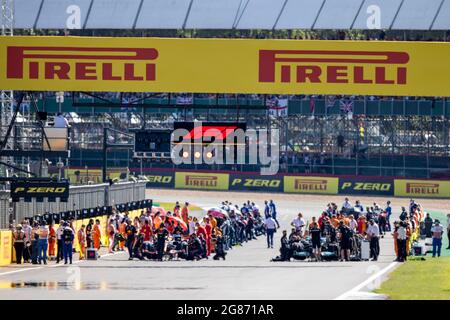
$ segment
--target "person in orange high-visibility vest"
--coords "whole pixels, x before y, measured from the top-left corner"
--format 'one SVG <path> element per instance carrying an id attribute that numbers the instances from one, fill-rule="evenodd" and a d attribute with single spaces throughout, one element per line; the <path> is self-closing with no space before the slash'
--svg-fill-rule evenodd
<path id="1" fill-rule="evenodd" d="M 365 234 L 367 227 L 366 221 L 366 217 L 364 215 L 360 215 L 358 218 L 357 225 L 357 230 L 358 234 L 363 235 Z"/>
<path id="2" fill-rule="evenodd" d="M 156 212 L 153 218 L 153 223 L 154 231 L 158 230 L 159 229 L 162 222 L 162 220 L 160 216 L 160 212 L 158 212 L 160 211 Z"/>
<path id="3" fill-rule="evenodd" d="M 187 224 L 188 224 L 189 210 L 188 208 L 189 204 L 188 202 L 185 202 L 185 204 L 182 209 L 181 212 L 181 217 L 183 221 Z"/>
<path id="4" fill-rule="evenodd" d="M 337 228 L 339 225 L 340 220 L 338 219 L 336 215 L 333 215 L 330 221 L 331 225 L 335 228 Z"/>
<path id="5" fill-rule="evenodd" d="M 83 260 L 85 256 L 86 242 L 86 238 L 85 225 L 83 224 L 77 233 L 77 237 L 79 249 L 79 260 Z"/>
<path id="6" fill-rule="evenodd" d="M 52 222 L 49 229 L 49 255 L 50 259 L 51 259 L 56 256 L 55 253 L 56 235 L 56 230 L 54 226 L 54 222 Z"/>
<path id="7" fill-rule="evenodd" d="M 127 227 L 126 219 L 123 219 L 119 226 L 119 232 L 122 236 L 121 239 L 124 239 L 119 241 L 119 247 L 120 251 L 124 251 L 125 246 L 126 232 L 126 225 Z"/>
<path id="8" fill-rule="evenodd" d="M 101 243 L 101 238 L 102 234 L 101 231 L 100 220 L 98 219 L 96 219 L 95 224 L 93 228 L 93 235 L 94 249 L 95 247 L 98 251 L 100 249 Z"/>
<path id="9" fill-rule="evenodd" d="M 212 229 L 212 233 L 213 235 L 217 234 L 218 229 L 217 227 L 218 223 L 216 219 L 214 218 L 212 214 L 209 214 L 208 216 Z"/>
<path id="10" fill-rule="evenodd" d="M 181 209 L 178 201 L 177 201 L 174 207 L 173 212 L 174 216 L 176 216 L 180 218 L 182 218 L 181 215 Z"/>

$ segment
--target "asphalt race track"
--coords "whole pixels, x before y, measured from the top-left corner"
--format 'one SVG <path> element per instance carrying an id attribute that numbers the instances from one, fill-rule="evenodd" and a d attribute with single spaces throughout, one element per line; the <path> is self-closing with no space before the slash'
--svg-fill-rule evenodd
<path id="1" fill-rule="evenodd" d="M 105 255 L 97 261 L 83 261 L 70 266 L 56 265 L 52 262 L 47 266 L 12 266 L 0 268 L 0 299 L 192 299 L 345 299 L 384 298 L 368 293 L 395 268 L 392 238 L 388 236 L 380 241 L 381 255 L 377 262 L 270 262 L 270 259 L 278 254 L 280 231 L 275 234 L 275 249 L 267 249 L 265 239 L 261 237 L 256 241 L 249 242 L 240 247 L 235 247 L 228 253 L 226 261 L 203 260 L 194 262 L 190 261 L 167 261 L 163 262 L 143 261 L 128 261 L 127 253 L 117 253 L 113 255 Z M 241 205 L 246 200 L 253 200 L 262 208 L 264 199 L 273 199 L 277 205 L 282 229 L 290 230 L 290 222 L 300 210 L 307 219 L 314 215 L 318 216 L 326 204 L 331 201 L 342 204 L 343 196 L 269 194 L 165 190 L 148 190 L 148 197 L 161 202 L 187 201 L 203 207 L 214 206 L 226 199 Z M 446 211 L 450 209 L 447 200 L 420 200 L 426 210 Z M 383 205 L 389 199 L 373 197 L 358 197 L 364 206 L 377 202 Z M 409 199 L 398 199 L 390 199 L 393 203 L 394 215 L 398 215 L 400 207 L 408 204 Z M 356 198 L 350 198 L 353 203 Z"/>

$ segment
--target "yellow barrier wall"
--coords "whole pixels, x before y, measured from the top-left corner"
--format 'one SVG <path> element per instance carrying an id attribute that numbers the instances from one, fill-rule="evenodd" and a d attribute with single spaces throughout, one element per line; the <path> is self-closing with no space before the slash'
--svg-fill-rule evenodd
<path id="1" fill-rule="evenodd" d="M 395 187 L 395 196 L 412 197 L 450 198 L 450 181 L 430 180 L 413 180 L 395 179 L 394 183 Z"/>
<path id="2" fill-rule="evenodd" d="M 0 266 L 4 266 L 10 264 L 12 260 L 12 247 L 13 243 L 12 238 L 12 232 L 8 230 L 0 230 Z"/>
<path id="3" fill-rule="evenodd" d="M 186 189 L 191 189 L 214 190 L 229 190 L 229 174 L 215 173 L 189 172 L 175 172 L 175 188 Z"/>
<path id="4" fill-rule="evenodd" d="M 338 178 L 322 177 L 313 177 L 291 176 L 284 176 L 284 192 L 293 193 L 303 193 L 326 194 L 338 194 Z"/>
<path id="5" fill-rule="evenodd" d="M 450 96 L 450 43 L 443 42 L 347 41 L 258 39 L 200 39 L 119 37 L 121 38 L 14 36 L 16 37 L 0 37 L 0 87 L 4 89 L 50 91 L 172 92 L 221 93 L 323 94 L 409 96 Z"/>
<path id="6" fill-rule="evenodd" d="M 75 184 L 79 184 L 86 183 L 86 181 L 93 181 L 96 183 L 102 183 L 102 169 L 77 169 L 69 168 L 64 170 L 65 179 L 69 179 L 70 183 Z M 111 168 L 107 170 L 107 177 L 111 179 L 119 178 L 122 173 L 126 174 L 128 169 L 124 169 L 116 168 L 118 169 Z"/>

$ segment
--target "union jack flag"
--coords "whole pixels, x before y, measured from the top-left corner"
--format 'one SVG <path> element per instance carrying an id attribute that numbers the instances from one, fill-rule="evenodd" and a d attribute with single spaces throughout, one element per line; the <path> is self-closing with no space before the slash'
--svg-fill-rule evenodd
<path id="1" fill-rule="evenodd" d="M 353 101 L 351 100 L 345 99 L 341 99 L 340 102 L 340 111 L 346 113 L 353 112 Z"/>
<path id="2" fill-rule="evenodd" d="M 329 95 L 327 96 L 326 97 L 326 108 L 329 109 L 333 107 L 334 107 L 336 99 L 337 98 L 333 95 Z"/>

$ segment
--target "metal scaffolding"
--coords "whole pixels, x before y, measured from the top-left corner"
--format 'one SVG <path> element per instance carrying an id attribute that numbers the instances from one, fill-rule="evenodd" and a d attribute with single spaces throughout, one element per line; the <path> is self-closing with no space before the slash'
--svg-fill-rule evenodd
<path id="1" fill-rule="evenodd" d="M 14 95 L 13 91 L 9 90 L 2 90 L 0 94 L 0 105 L 1 109 L 0 114 L 1 119 L 0 126 L 0 137 L 2 138 L 6 136 L 7 129 L 12 119 L 13 115 L 14 99 Z M 1 0 L 1 36 L 13 36 L 14 22 L 14 0 Z M 6 166 L 0 166 L 0 176 L 9 176 L 10 173 Z M 8 139 L 5 149 L 9 150 L 13 150 L 13 139 Z M 2 157 L 2 160 L 8 162 L 12 160 L 6 157 Z M 13 130 L 11 134 L 14 134 L 14 130 Z"/>

